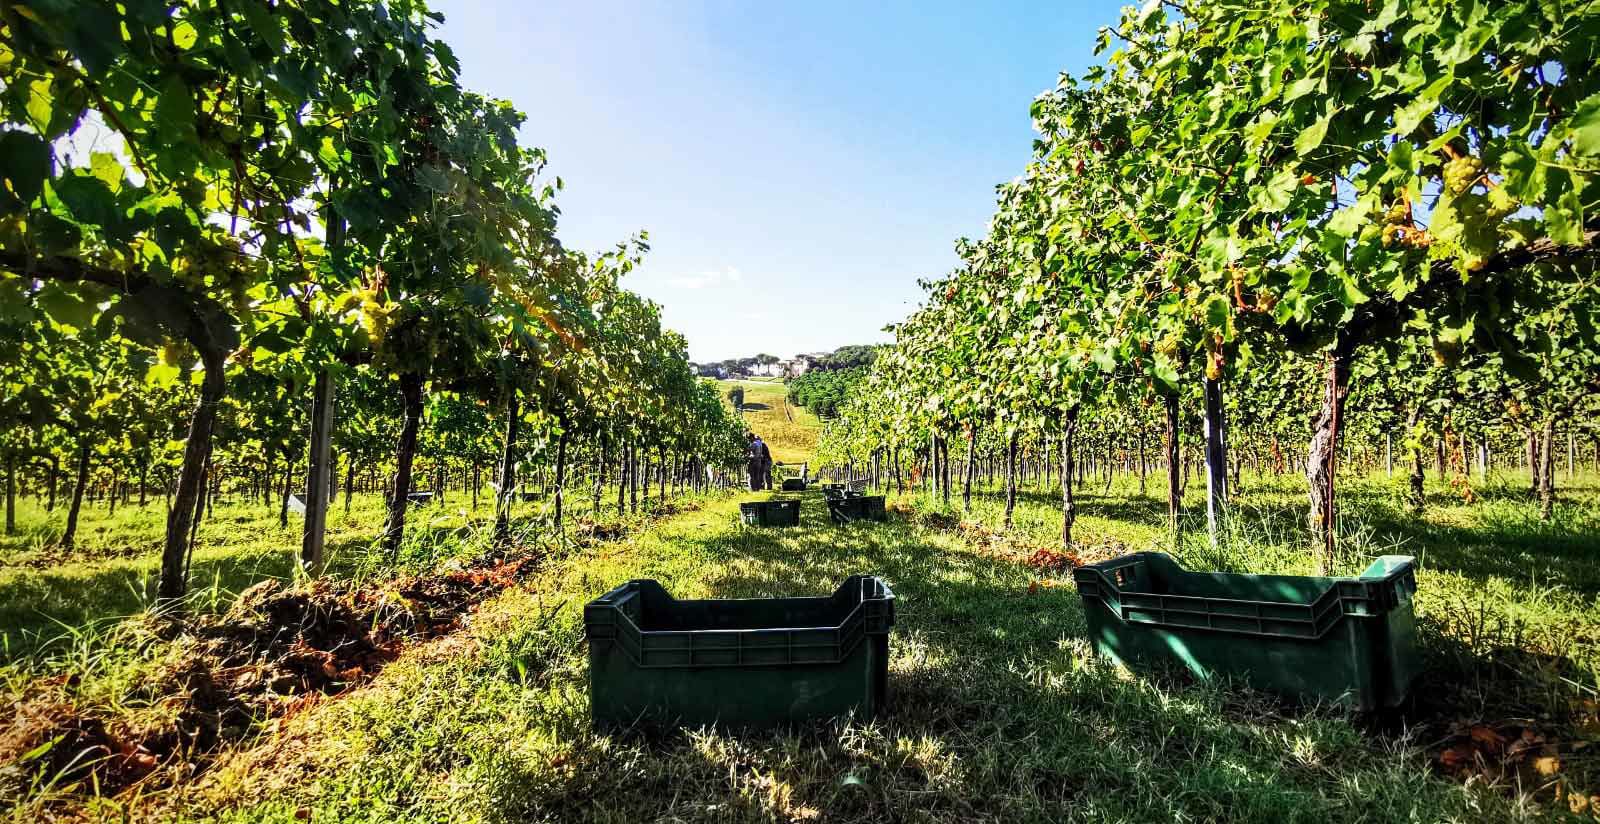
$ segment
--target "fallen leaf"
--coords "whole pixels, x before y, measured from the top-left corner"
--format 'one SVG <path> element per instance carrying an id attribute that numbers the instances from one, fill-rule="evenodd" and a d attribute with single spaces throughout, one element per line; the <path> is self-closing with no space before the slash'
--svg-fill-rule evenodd
<path id="1" fill-rule="evenodd" d="M 1443 750 L 1439 756 L 1440 762 L 1449 769 L 1457 769 L 1465 766 L 1474 761 L 1477 753 L 1473 747 L 1463 744 Z"/>
<path id="2" fill-rule="evenodd" d="M 1472 740 L 1487 748 L 1489 748 L 1494 752 L 1500 752 L 1506 744 L 1506 738 L 1488 726 L 1476 725 L 1470 729 L 1470 736 Z"/>

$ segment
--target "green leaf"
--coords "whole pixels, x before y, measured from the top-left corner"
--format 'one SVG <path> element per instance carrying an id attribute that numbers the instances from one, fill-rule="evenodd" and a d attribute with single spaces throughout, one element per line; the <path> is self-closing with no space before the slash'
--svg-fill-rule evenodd
<path id="1" fill-rule="evenodd" d="M 275 53 L 281 52 L 286 48 L 280 21 L 260 0 L 244 0 L 234 6 L 243 14 L 251 29 Z"/>
<path id="2" fill-rule="evenodd" d="M 1294 149 L 1297 155 L 1304 157 L 1321 145 L 1328 130 L 1332 115 L 1331 113 L 1318 119 L 1306 127 L 1297 135 L 1294 145 Z"/>
<path id="3" fill-rule="evenodd" d="M 38 135 L 18 130 L 0 131 L 0 177 L 4 180 L 6 188 L 24 205 L 31 203 L 41 192 L 43 184 L 50 171 L 50 154 L 48 145 Z"/>
<path id="4" fill-rule="evenodd" d="M 1583 101 L 1574 112 L 1569 124 L 1573 136 L 1572 141 L 1573 152 L 1578 155 L 1591 156 L 1600 155 L 1600 91 Z"/>
<path id="5" fill-rule="evenodd" d="M 1340 279 L 1341 289 L 1340 300 L 1347 307 L 1354 307 L 1366 302 L 1370 299 L 1368 295 L 1361 291 L 1352 280 Z"/>
<path id="6" fill-rule="evenodd" d="M 155 109 L 156 119 L 164 128 L 186 136 L 193 136 L 196 113 L 192 89 L 177 75 L 173 74 L 169 76 L 162 85 Z"/>
<path id="7" fill-rule="evenodd" d="M 1504 174 L 1503 186 L 1510 195 L 1519 199 L 1537 198 L 1543 192 L 1545 185 L 1545 175 L 1543 169 L 1531 148 L 1522 143 L 1518 142 L 1511 145 L 1501 161 Z"/>
<path id="8" fill-rule="evenodd" d="M 1576 245 L 1582 242 L 1584 229 L 1583 206 L 1580 200 L 1578 191 L 1564 170 L 1555 170 L 1549 175 L 1552 185 L 1556 185 L 1557 171 L 1561 172 L 1560 177 L 1566 178 L 1567 185 L 1562 190 L 1554 203 L 1546 207 L 1545 214 L 1547 229 L 1551 240 L 1561 244 Z"/>
<path id="9" fill-rule="evenodd" d="M 169 388 L 176 384 L 181 374 L 182 370 L 180 366 L 163 364 L 158 362 L 150 365 L 145 374 L 147 384 L 159 388 Z"/>
<path id="10" fill-rule="evenodd" d="M 1447 65 L 1456 65 L 1478 58 L 1498 28 L 1498 24 L 1489 19 L 1486 5 L 1483 1 L 1470 5 L 1467 18 L 1460 33 L 1451 38 L 1449 47 L 1440 52 L 1438 56 Z"/>
<path id="11" fill-rule="evenodd" d="M 1395 125 L 1392 132 L 1397 135 L 1403 137 L 1410 135 L 1424 120 L 1437 110 L 1439 103 L 1439 97 L 1454 80 L 1453 75 L 1446 74 L 1424 89 L 1409 103 L 1396 110 L 1394 117 Z"/>
<path id="12" fill-rule="evenodd" d="M 1257 116 L 1245 129 L 1247 145 L 1253 148 L 1258 148 L 1270 135 L 1280 121 L 1280 116 L 1274 112 L 1266 111 Z"/>
<path id="13" fill-rule="evenodd" d="M 1368 212 L 1367 206 L 1362 203 L 1356 203 L 1336 211 L 1326 224 L 1327 231 L 1335 235 L 1346 238 L 1354 236 L 1363 224 Z"/>
<path id="14" fill-rule="evenodd" d="M 85 9 L 69 16 L 64 34 L 65 45 L 92 75 L 105 74 L 125 49 L 121 33 L 122 22 L 115 10 L 108 8 L 92 10 Z"/>
<path id="15" fill-rule="evenodd" d="M 415 181 L 425 189 L 438 193 L 443 193 L 451 191 L 452 187 L 451 181 L 448 175 L 441 167 L 431 164 L 420 165 L 415 174 Z"/>
<path id="16" fill-rule="evenodd" d="M 1299 178 L 1294 168 L 1286 167 L 1281 169 L 1268 180 L 1265 186 L 1257 189 L 1255 202 L 1258 208 L 1267 213 L 1281 212 L 1288 207 L 1293 192 L 1298 185 Z"/>
<path id="17" fill-rule="evenodd" d="M 1403 141 L 1397 141 L 1388 154 L 1386 160 L 1387 168 L 1383 176 L 1384 180 L 1403 180 L 1413 175 L 1414 159 L 1411 142 Z"/>
<path id="18" fill-rule="evenodd" d="M 116 202 L 115 196 L 101 179 L 89 175 L 73 174 L 56 180 L 53 185 L 56 194 L 66 206 L 73 219 L 81 225 L 101 227 L 115 227 L 121 223 L 121 217 Z"/>
<path id="19" fill-rule="evenodd" d="M 1322 76 L 1302 77 L 1291 85 L 1284 97 L 1284 103 L 1291 102 L 1312 92 L 1323 86 L 1325 81 Z"/>
<path id="20" fill-rule="evenodd" d="M 1223 331 L 1227 329 L 1231 314 L 1231 307 L 1226 297 L 1214 294 L 1207 301 L 1204 307 L 1207 327 L 1210 331 Z"/>
<path id="21" fill-rule="evenodd" d="M 51 285 L 41 289 L 37 297 L 38 304 L 50 318 L 60 325 L 74 329 L 83 329 L 90 326 L 93 322 L 95 307 L 80 296 L 57 286 Z"/>

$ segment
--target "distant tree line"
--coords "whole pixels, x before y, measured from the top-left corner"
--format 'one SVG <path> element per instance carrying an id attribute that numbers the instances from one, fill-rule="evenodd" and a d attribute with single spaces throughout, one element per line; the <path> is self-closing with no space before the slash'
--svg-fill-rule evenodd
<path id="1" fill-rule="evenodd" d="M 860 381 L 868 374 L 869 368 L 865 365 L 858 365 L 847 368 L 834 370 L 818 368 L 788 382 L 788 398 L 791 403 L 804 407 L 823 418 L 832 418 Z"/>
<path id="2" fill-rule="evenodd" d="M 727 359 L 720 361 L 692 364 L 695 370 L 701 377 L 722 377 L 748 375 L 760 367 L 769 366 L 780 361 L 778 357 L 765 353 L 750 357 Z"/>
<path id="3" fill-rule="evenodd" d="M 811 367 L 812 370 L 829 371 L 847 370 L 871 365 L 876 359 L 880 350 L 885 347 L 880 344 L 870 344 L 866 345 L 850 345 L 841 347 L 828 355 L 814 362 Z"/>

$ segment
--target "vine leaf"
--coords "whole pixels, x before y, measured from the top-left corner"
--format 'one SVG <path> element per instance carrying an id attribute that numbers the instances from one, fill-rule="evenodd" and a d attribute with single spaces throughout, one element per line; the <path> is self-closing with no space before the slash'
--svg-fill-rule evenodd
<path id="1" fill-rule="evenodd" d="M 32 202 L 41 192 L 43 183 L 50 171 L 50 155 L 48 146 L 39 136 L 18 130 L 8 130 L 0 133 L 0 173 L 10 196 L 24 206 Z"/>

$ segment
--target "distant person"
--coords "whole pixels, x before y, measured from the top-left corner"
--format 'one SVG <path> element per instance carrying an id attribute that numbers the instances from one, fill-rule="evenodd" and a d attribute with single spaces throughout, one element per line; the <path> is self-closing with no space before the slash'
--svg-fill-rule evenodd
<path id="1" fill-rule="evenodd" d="M 767 446 L 757 435 L 753 433 L 747 433 L 747 450 L 746 457 L 750 488 L 753 492 L 770 488 L 771 454 Z"/>

